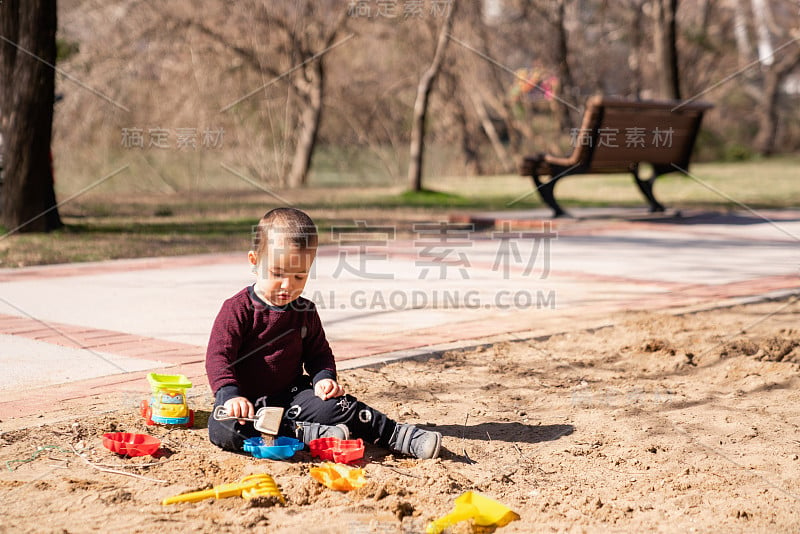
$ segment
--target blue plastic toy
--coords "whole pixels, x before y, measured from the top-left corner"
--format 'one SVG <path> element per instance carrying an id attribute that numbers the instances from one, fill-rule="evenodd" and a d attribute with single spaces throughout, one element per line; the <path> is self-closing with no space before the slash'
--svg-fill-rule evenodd
<path id="1" fill-rule="evenodd" d="M 303 442 L 293 438 L 281 436 L 274 439 L 271 445 L 265 442 L 262 437 L 257 437 L 246 439 L 244 443 L 244 448 L 245 452 L 249 452 L 254 458 L 277 460 L 284 460 L 292 457 L 298 451 L 304 448 Z"/>

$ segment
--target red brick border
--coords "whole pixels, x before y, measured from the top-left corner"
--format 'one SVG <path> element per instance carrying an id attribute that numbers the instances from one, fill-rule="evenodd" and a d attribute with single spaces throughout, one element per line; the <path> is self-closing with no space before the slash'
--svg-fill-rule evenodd
<path id="1" fill-rule="evenodd" d="M 797 287 L 797 275 L 783 275 L 718 285 L 677 285 L 659 293 L 643 295 L 634 301 L 577 307 L 567 313 L 555 311 L 552 315 L 545 309 L 539 317 L 517 314 L 503 318 L 502 322 L 470 320 L 444 326 L 386 335 L 374 340 L 359 340 L 351 339 L 330 341 L 339 361 L 459 341 L 475 340 L 500 334 L 536 330 L 543 323 L 570 323 L 576 317 L 595 317 L 628 310 L 666 310 L 696 305 L 710 301 L 724 301 L 732 298 L 759 295 Z M 204 347 L 112 331 L 65 324 L 40 321 L 29 318 L 0 314 L 0 334 L 14 335 L 71 348 L 85 348 L 159 362 L 170 372 L 186 374 L 196 384 L 206 384 L 204 365 Z M 123 374 L 107 376 L 19 392 L 6 393 L 1 396 L 12 399 L 0 402 L 0 418 L 34 414 L 62 400 L 85 398 L 104 393 L 119 392 L 129 385 L 148 394 L 142 371 Z"/>
<path id="2" fill-rule="evenodd" d="M 130 357 L 168 363 L 173 362 L 183 362 L 187 356 L 196 356 L 196 360 L 203 360 L 205 351 L 203 347 L 120 332 L 79 326 L 10 315 L 0 314 L 0 334 L 12 335 L 40 341 L 70 348 L 97 350 Z"/>

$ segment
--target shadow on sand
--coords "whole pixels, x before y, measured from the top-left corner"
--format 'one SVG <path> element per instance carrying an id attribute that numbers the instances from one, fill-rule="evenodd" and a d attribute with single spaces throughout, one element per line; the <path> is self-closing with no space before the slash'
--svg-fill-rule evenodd
<path id="1" fill-rule="evenodd" d="M 490 422 L 473 425 L 439 425 L 430 428 L 446 436 L 475 440 L 494 440 L 512 442 L 537 443 L 556 440 L 564 436 L 572 434 L 575 430 L 574 426 L 565 424 L 545 425 L 528 425 L 516 422 Z"/>

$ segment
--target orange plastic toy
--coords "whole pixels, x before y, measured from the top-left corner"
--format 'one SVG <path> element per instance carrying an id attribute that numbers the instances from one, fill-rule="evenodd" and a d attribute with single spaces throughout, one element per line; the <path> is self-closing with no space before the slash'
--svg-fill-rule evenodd
<path id="1" fill-rule="evenodd" d="M 345 465 L 326 462 L 319 466 L 310 468 L 310 475 L 319 482 L 332 489 L 339 491 L 348 491 L 362 487 L 366 484 L 363 469 L 350 467 Z"/>

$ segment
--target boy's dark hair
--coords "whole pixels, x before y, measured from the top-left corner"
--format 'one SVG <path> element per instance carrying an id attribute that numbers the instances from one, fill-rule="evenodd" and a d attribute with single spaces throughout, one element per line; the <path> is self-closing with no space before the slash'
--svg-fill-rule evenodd
<path id="1" fill-rule="evenodd" d="M 253 249 L 259 259 L 270 244 L 270 233 L 280 233 L 287 245 L 295 246 L 303 250 L 316 248 L 318 243 L 317 229 L 312 219 L 304 212 L 295 208 L 287 207 L 271 209 L 261 218 L 253 236 Z"/>

